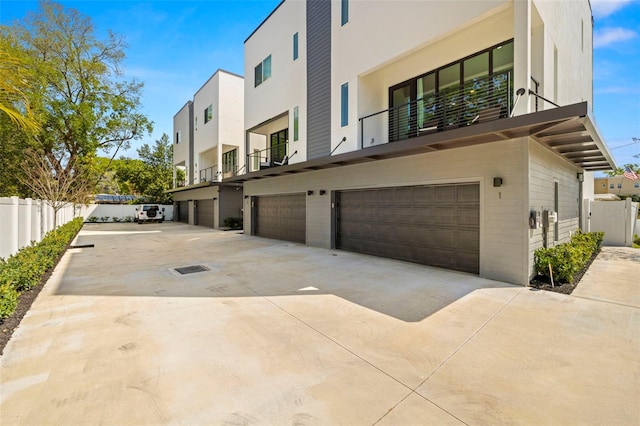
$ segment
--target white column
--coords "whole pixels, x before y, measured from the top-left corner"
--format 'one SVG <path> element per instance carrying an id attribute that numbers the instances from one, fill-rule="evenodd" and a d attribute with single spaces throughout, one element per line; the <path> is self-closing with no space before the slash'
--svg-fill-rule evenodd
<path id="1" fill-rule="evenodd" d="M 28 197 L 25 201 L 25 220 L 27 221 L 27 225 L 25 228 L 25 237 L 26 245 L 30 244 L 32 240 L 33 219 L 32 210 L 32 199 Z"/>
<path id="2" fill-rule="evenodd" d="M 31 237 L 34 241 L 38 242 L 42 240 L 41 233 L 42 220 L 41 212 L 42 208 L 41 204 L 42 204 L 40 200 L 35 200 L 32 204 L 32 220 L 31 233 Z"/>
<path id="3" fill-rule="evenodd" d="M 11 225 L 9 229 L 9 233 L 8 237 L 9 243 L 9 255 L 15 254 L 19 248 L 19 198 L 16 196 L 11 196 L 10 199 L 10 205 L 9 222 Z"/>
<path id="4" fill-rule="evenodd" d="M 530 112 L 530 105 L 528 92 L 531 85 L 531 17 L 532 9 L 531 0 L 514 0 L 514 91 L 516 91 L 521 88 L 525 88 L 525 94 L 521 96 L 515 108 L 515 115 L 521 115 Z"/>

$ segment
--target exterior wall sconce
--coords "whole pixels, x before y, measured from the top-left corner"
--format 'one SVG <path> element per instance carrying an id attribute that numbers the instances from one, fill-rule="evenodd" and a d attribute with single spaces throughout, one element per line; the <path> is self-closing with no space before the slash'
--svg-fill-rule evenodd
<path id="1" fill-rule="evenodd" d="M 503 182 L 503 179 L 500 177 L 494 177 L 493 180 L 493 187 L 498 187 L 502 186 Z"/>
<path id="2" fill-rule="evenodd" d="M 217 197 L 215 197 L 214 196 L 213 201 L 216 201 L 217 199 Z"/>
<path id="3" fill-rule="evenodd" d="M 319 195 L 325 195 L 326 193 L 326 191 L 321 189 L 320 191 L 319 189 Z"/>
<path id="4" fill-rule="evenodd" d="M 312 190 L 308 190 L 307 193 L 308 196 L 313 195 L 314 191 Z"/>
<path id="5" fill-rule="evenodd" d="M 248 199 L 249 197 L 249 195 L 244 195 L 244 199 Z"/>
<path id="6" fill-rule="evenodd" d="M 577 175 L 577 180 L 580 182 L 584 182 L 584 173 L 582 172 L 578 172 Z"/>

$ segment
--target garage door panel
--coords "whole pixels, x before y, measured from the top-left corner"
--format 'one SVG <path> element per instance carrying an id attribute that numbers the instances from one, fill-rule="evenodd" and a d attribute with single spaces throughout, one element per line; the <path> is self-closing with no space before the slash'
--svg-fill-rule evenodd
<path id="1" fill-rule="evenodd" d="M 212 200 L 198 200 L 197 203 L 196 213 L 197 217 L 196 222 L 198 226 L 203 226 L 213 228 L 214 226 L 214 218 L 215 202 Z"/>
<path id="2" fill-rule="evenodd" d="M 189 202 L 187 201 L 179 201 L 178 204 L 178 220 L 179 222 L 188 224 L 189 222 Z"/>
<path id="3" fill-rule="evenodd" d="M 479 184 L 461 184 L 459 185 L 440 185 L 348 191 L 338 193 L 338 217 L 336 241 L 337 248 L 475 273 L 479 273 Z"/>
<path id="4" fill-rule="evenodd" d="M 292 194 L 290 195 L 261 196 L 255 198 L 255 234 L 262 237 L 285 240 L 295 242 L 305 243 L 306 239 L 306 199 L 305 194 Z"/>

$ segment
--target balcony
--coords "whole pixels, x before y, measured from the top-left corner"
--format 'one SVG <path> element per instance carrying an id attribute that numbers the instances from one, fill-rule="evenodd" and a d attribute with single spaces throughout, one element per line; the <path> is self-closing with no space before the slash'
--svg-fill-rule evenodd
<path id="1" fill-rule="evenodd" d="M 212 182 L 217 181 L 219 180 L 218 176 L 219 174 L 218 167 L 217 165 L 215 166 L 208 167 L 199 171 L 199 182 Z"/>
<path id="2" fill-rule="evenodd" d="M 290 156 L 288 153 L 288 143 L 282 143 L 278 144 L 275 144 L 264 149 L 260 150 L 256 150 L 247 156 L 248 173 L 269 168 L 286 165 L 288 164 Z"/>
<path id="3" fill-rule="evenodd" d="M 513 92 L 511 71 L 487 77 L 474 79 L 461 86 L 446 89 L 439 92 L 426 95 L 414 101 L 365 116 L 359 119 L 361 139 L 359 147 L 363 148 L 384 143 L 399 141 L 493 120 L 510 117 L 513 105 L 511 93 Z"/>

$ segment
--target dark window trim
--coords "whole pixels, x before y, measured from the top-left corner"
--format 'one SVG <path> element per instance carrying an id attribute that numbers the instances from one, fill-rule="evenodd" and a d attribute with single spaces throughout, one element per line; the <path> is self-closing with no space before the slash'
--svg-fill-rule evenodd
<path id="1" fill-rule="evenodd" d="M 442 70 L 456 64 L 460 64 L 460 72 L 459 81 L 463 83 L 464 75 L 464 61 L 487 52 L 489 52 L 489 76 L 493 76 L 493 50 L 499 47 L 513 42 L 515 40 L 512 38 L 472 54 L 429 71 L 401 82 L 389 87 L 389 93 L 390 95 L 393 90 L 413 82 L 417 82 L 418 79 L 425 77 L 430 74 L 435 73 L 435 93 L 439 93 L 439 75 Z M 389 107 L 391 107 L 392 99 L 389 94 Z M 413 90 L 412 88 L 412 95 L 414 95 Z M 417 96 L 416 92 L 415 96 Z"/>

